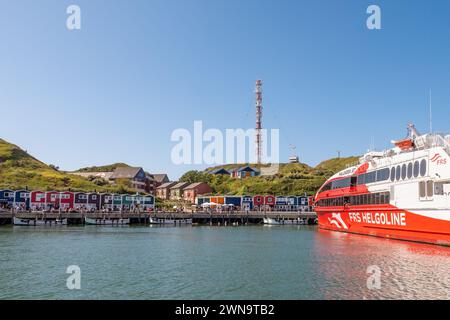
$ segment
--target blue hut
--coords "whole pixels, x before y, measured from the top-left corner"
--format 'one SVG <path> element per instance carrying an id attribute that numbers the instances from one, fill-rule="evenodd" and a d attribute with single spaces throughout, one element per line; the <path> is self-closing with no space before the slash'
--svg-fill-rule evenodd
<path id="1" fill-rule="evenodd" d="M 0 206 L 4 207 L 8 206 L 12 206 L 14 202 L 14 191 L 12 190 L 6 189 L 8 190 L 0 190 Z"/>
<path id="2" fill-rule="evenodd" d="M 231 172 L 231 176 L 234 178 L 244 179 L 245 178 L 252 177 L 260 175 L 260 171 L 256 168 L 254 168 L 249 166 L 245 166 L 240 168 L 239 168 Z"/>
<path id="3" fill-rule="evenodd" d="M 298 206 L 308 206 L 308 197 L 306 196 L 302 196 L 298 197 Z"/>
<path id="4" fill-rule="evenodd" d="M 296 204 L 297 202 L 296 197 L 290 196 L 292 197 L 282 196 L 277 196 L 275 206 L 276 206 L 276 210 L 283 211 L 291 211 L 296 209 Z"/>
<path id="5" fill-rule="evenodd" d="M 14 194 L 14 205 L 16 208 L 20 208 L 24 210 L 29 210 L 30 206 L 30 192 L 27 190 L 16 190 Z"/>
<path id="6" fill-rule="evenodd" d="M 242 210 L 244 211 L 249 210 L 253 210 L 253 205 L 254 207 L 253 201 L 253 197 L 251 196 L 243 196 L 242 199 Z"/>
<path id="7" fill-rule="evenodd" d="M 208 172 L 210 173 L 208 174 L 221 175 L 219 174 L 224 175 L 230 175 L 231 173 L 231 172 L 223 168 L 218 168 L 220 169 L 216 169 Z"/>
<path id="8" fill-rule="evenodd" d="M 152 209 L 154 209 L 154 196 L 150 195 L 145 195 L 147 196 L 143 196 L 143 203 L 142 205 L 145 210 Z"/>
<path id="9" fill-rule="evenodd" d="M 239 207 L 241 206 L 242 198 L 241 196 L 225 196 L 225 204 L 232 205 L 236 206 L 234 207 Z"/>
<path id="10" fill-rule="evenodd" d="M 289 196 L 288 198 L 293 210 L 297 210 L 298 208 L 298 198 L 295 196 Z"/>

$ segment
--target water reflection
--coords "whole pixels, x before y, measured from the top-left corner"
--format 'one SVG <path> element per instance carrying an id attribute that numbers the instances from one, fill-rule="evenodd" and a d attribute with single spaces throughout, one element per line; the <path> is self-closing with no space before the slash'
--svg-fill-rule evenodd
<path id="1" fill-rule="evenodd" d="M 319 229 L 315 240 L 314 247 L 317 263 L 317 272 L 321 275 L 323 283 L 323 298 L 328 299 L 450 299 L 450 248 L 424 244 L 343 233 L 324 230 Z M 374 271 L 367 273 L 370 266 L 381 271 L 380 278 L 380 288 L 374 287 L 368 288 L 372 283 Z"/>

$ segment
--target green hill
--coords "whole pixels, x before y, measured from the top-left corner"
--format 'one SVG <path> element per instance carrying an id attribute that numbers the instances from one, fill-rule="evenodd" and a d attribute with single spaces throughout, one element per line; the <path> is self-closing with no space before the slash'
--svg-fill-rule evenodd
<path id="1" fill-rule="evenodd" d="M 51 190 L 66 190 L 70 189 L 76 191 L 80 190 L 87 191 L 121 191 L 123 187 L 112 186 L 108 185 L 101 181 L 91 181 L 79 176 L 69 174 L 65 172 L 59 171 L 36 159 L 17 146 L 0 139 L 0 188 L 19 189 L 26 188 L 30 189 Z"/>
<path id="2" fill-rule="evenodd" d="M 76 172 L 111 172 L 115 170 L 116 168 L 121 167 L 131 167 L 127 164 L 123 163 L 113 163 L 115 164 L 100 166 L 93 166 L 89 167 L 81 168 L 75 171 Z"/>
<path id="3" fill-rule="evenodd" d="M 206 182 L 210 184 L 215 193 L 222 194 L 251 195 L 258 194 L 283 194 L 287 195 L 314 194 L 327 178 L 357 161 L 358 157 L 350 157 L 346 158 L 336 158 L 327 160 L 314 167 L 302 163 L 290 164 L 281 164 L 277 173 L 270 176 L 261 176 L 244 179 L 234 179 L 227 175 L 211 175 L 206 172 L 216 168 L 232 169 L 246 165 L 242 164 L 227 165 L 210 168 L 204 171 L 189 171 L 181 177 L 179 181 L 194 182 Z M 86 178 L 58 170 L 36 159 L 17 146 L 0 139 L 0 188 L 20 189 L 22 188 L 48 190 L 58 190 L 91 191 L 128 192 L 126 185 L 112 186 L 102 179 Z M 116 168 L 129 165 L 122 163 L 116 163 L 105 166 L 96 166 L 79 169 L 78 172 L 101 172 L 112 171 Z M 257 168 L 267 167 L 267 165 L 250 165 Z"/>
<path id="4" fill-rule="evenodd" d="M 219 168 L 232 169 L 240 167 L 246 164 L 225 165 L 209 168 L 204 171 L 190 171 L 181 177 L 179 181 L 194 182 L 207 182 L 213 188 L 214 193 L 221 194 L 240 195 L 271 194 L 300 195 L 306 193 L 310 195 L 314 194 L 326 180 L 335 173 L 358 161 L 358 157 L 348 157 L 346 158 L 336 158 L 327 160 L 314 167 L 301 163 L 295 163 L 281 164 L 277 173 L 271 176 L 261 176 L 242 179 L 234 179 L 227 175 L 212 175 L 207 173 L 208 171 Z M 262 167 L 257 165 L 250 165 L 253 167 Z"/>

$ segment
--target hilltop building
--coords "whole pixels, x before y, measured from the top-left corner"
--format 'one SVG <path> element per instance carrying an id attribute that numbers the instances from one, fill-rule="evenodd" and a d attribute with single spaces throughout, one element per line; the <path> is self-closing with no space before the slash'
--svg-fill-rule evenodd
<path id="1" fill-rule="evenodd" d="M 250 167 L 251 166 L 246 166 L 239 168 L 232 171 L 231 173 L 231 177 L 241 179 L 252 177 L 260 175 L 260 171 L 258 169 Z"/>

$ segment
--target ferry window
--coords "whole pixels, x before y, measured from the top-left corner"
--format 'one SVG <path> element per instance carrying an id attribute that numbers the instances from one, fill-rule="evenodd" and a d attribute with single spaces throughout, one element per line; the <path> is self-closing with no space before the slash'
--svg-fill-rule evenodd
<path id="1" fill-rule="evenodd" d="M 422 198 L 426 197 L 425 183 L 426 182 L 422 181 L 419 184 L 419 196 Z"/>
<path id="2" fill-rule="evenodd" d="M 350 186 L 350 178 L 344 178 L 346 179 L 337 180 L 333 181 L 332 184 L 332 189 L 334 189 L 348 187 Z"/>
<path id="3" fill-rule="evenodd" d="M 375 204 L 379 204 L 380 202 L 380 194 L 378 193 L 377 192 L 374 196 L 374 202 Z"/>
<path id="4" fill-rule="evenodd" d="M 407 173 L 407 169 L 406 164 L 403 164 L 402 166 L 401 177 L 402 175 L 402 180 L 405 180 L 406 178 Z"/>
<path id="5" fill-rule="evenodd" d="M 425 159 L 423 159 L 420 164 L 420 174 L 421 176 L 425 176 L 427 168 L 426 167 L 427 164 Z"/>
<path id="6" fill-rule="evenodd" d="M 371 172 L 367 173 L 366 174 L 366 184 L 375 182 L 376 178 L 376 171 Z"/>
<path id="7" fill-rule="evenodd" d="M 322 191 L 326 191 L 331 189 L 331 182 L 327 184 L 322 188 L 321 192 Z"/>
<path id="8" fill-rule="evenodd" d="M 419 175 L 419 163 L 420 162 L 416 161 L 414 163 L 414 176 L 416 179 Z"/>
<path id="9" fill-rule="evenodd" d="M 391 170 L 391 178 L 390 176 L 392 182 L 393 181 L 395 180 L 395 167 L 392 167 Z"/>
<path id="10" fill-rule="evenodd" d="M 427 184 L 427 195 L 428 197 L 432 197 L 434 192 L 434 182 L 432 181 L 427 181 L 426 186 Z"/>
<path id="11" fill-rule="evenodd" d="M 343 200 L 343 205 L 351 203 L 350 202 L 350 198 L 348 197 L 344 197 Z"/>
<path id="12" fill-rule="evenodd" d="M 443 184 L 444 183 L 435 183 L 434 186 L 434 194 L 437 195 L 444 195 Z"/>
<path id="13" fill-rule="evenodd" d="M 390 194 L 388 191 L 386 194 L 386 204 L 389 204 L 390 202 Z"/>
<path id="14" fill-rule="evenodd" d="M 412 163 L 409 163 L 408 166 L 407 171 L 407 175 L 408 179 L 411 179 L 412 177 L 413 171 L 413 167 Z"/>
<path id="15" fill-rule="evenodd" d="M 398 165 L 396 168 L 396 179 L 397 181 L 400 180 L 401 170 L 400 166 Z"/>
<path id="16" fill-rule="evenodd" d="M 389 179 L 389 175 L 390 171 L 388 168 L 386 168 L 377 171 L 377 181 L 384 181 Z"/>
<path id="17" fill-rule="evenodd" d="M 365 194 L 364 197 L 364 204 L 369 204 L 369 194 Z"/>
<path id="18" fill-rule="evenodd" d="M 365 184 L 365 177 L 366 175 L 364 174 L 362 174 L 358 176 L 357 179 L 357 184 L 360 185 Z"/>

